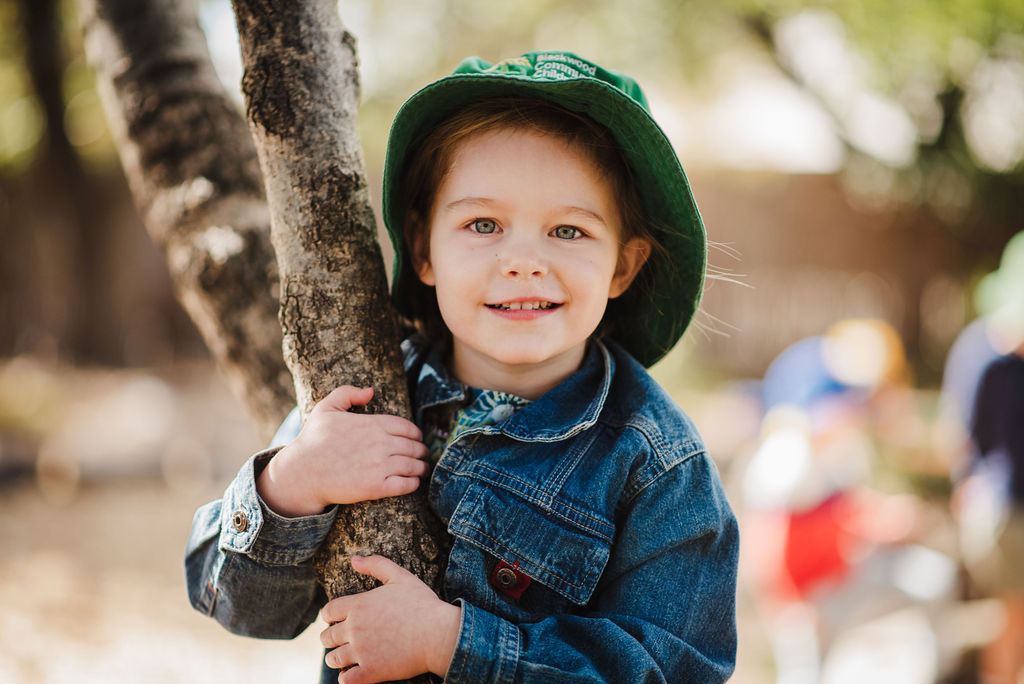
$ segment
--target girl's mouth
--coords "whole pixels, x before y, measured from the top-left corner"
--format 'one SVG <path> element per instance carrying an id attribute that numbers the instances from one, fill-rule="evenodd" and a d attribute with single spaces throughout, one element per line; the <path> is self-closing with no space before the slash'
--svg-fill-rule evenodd
<path id="1" fill-rule="evenodd" d="M 527 311 L 534 310 L 547 310 L 561 306 L 561 304 L 548 301 L 539 300 L 537 301 L 530 301 L 510 302 L 495 304 L 486 304 L 487 307 L 495 310 L 508 311 L 516 311 L 523 310 Z"/>

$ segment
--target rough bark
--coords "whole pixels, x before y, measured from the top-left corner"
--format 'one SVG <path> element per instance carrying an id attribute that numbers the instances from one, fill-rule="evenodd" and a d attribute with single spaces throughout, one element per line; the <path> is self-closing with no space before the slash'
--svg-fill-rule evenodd
<path id="1" fill-rule="evenodd" d="M 294 403 L 291 381 L 281 355 L 281 335 L 277 312 L 277 271 L 270 239 L 270 221 L 254 146 L 245 123 L 216 77 L 193 0 L 79 0 L 86 54 L 97 73 L 98 90 L 136 204 L 154 241 L 165 251 L 178 297 L 195 323 L 215 359 L 249 410 L 262 433 L 268 437 Z"/>
<path id="2" fill-rule="evenodd" d="M 386 278 L 369 201 L 357 128 L 358 80 L 354 39 L 342 26 L 334 0 L 310 0 L 281 3 L 258 0 L 233 0 L 240 36 L 244 68 L 243 87 L 247 116 L 257 147 L 272 218 L 271 229 L 282 282 L 281 309 L 285 357 L 294 379 L 299 406 L 305 417 L 316 402 L 340 384 L 374 387 L 376 394 L 367 411 L 410 416 L 410 407 L 401 361 L 397 324 L 388 299 Z M 347 558 L 356 553 L 380 553 L 399 563 L 438 589 L 444 536 L 421 493 L 345 507 L 316 560 L 317 571 L 330 597 L 371 589 L 376 582 L 352 572 Z"/>

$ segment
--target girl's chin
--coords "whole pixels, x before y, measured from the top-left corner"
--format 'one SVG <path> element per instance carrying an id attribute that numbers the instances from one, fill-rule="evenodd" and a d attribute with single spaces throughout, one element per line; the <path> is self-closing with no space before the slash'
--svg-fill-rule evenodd
<path id="1" fill-rule="evenodd" d="M 553 352 L 546 352 L 536 348 L 511 350 L 488 354 L 489 358 L 496 363 L 514 369 L 526 371 L 536 368 L 542 368 L 546 366 L 560 366 L 574 361 L 578 362 L 581 358 L 583 349 L 582 344 L 581 347 Z"/>

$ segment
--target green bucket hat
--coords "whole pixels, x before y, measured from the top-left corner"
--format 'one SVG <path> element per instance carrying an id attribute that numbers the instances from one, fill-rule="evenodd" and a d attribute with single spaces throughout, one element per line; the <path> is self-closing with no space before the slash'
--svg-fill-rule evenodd
<path id="1" fill-rule="evenodd" d="M 586 116 L 606 127 L 621 147 L 633 173 L 640 198 L 652 221 L 654 234 L 662 249 L 653 252 L 639 277 L 650 286 L 642 289 L 634 286 L 608 304 L 605 320 L 611 323 L 609 335 L 648 368 L 665 355 L 683 335 L 701 300 L 707 253 L 706 231 L 683 169 L 667 137 L 652 118 L 643 92 L 633 79 L 617 71 L 607 70 L 566 51 L 536 51 L 494 65 L 474 56 L 463 61 L 452 74 L 422 88 L 403 104 L 392 123 L 385 161 L 383 184 L 383 217 L 395 250 L 391 298 L 399 313 L 413 317 L 417 302 L 428 301 L 433 292 L 419 281 L 405 247 L 400 212 L 404 164 L 426 135 L 452 114 L 468 104 L 495 97 L 525 96 L 545 100 Z"/>

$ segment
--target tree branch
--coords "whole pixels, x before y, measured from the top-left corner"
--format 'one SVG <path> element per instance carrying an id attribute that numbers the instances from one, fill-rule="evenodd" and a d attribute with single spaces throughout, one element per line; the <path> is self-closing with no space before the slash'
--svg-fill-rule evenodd
<path id="1" fill-rule="evenodd" d="M 290 380 L 281 355 L 281 335 L 277 315 L 277 272 L 269 236 L 269 218 L 254 147 L 247 129 L 216 76 L 192 0 L 78 0 L 87 56 L 97 73 L 98 88 L 132 194 L 152 238 L 165 251 L 179 299 L 192 318 L 218 364 L 249 409 L 264 436 L 268 437 L 294 403 Z"/>

